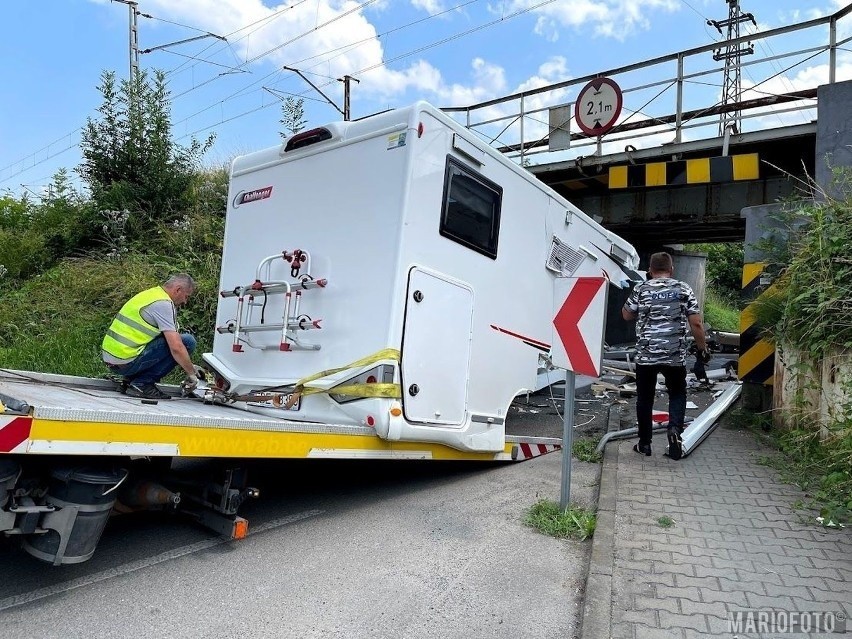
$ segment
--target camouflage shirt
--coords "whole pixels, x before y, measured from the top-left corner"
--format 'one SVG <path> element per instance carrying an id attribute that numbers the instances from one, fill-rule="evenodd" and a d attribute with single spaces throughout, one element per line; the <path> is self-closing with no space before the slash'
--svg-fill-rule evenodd
<path id="1" fill-rule="evenodd" d="M 671 278 L 653 278 L 637 285 L 626 301 L 625 308 L 637 315 L 637 335 L 636 364 L 657 364 L 680 365 L 684 363 L 686 352 L 686 338 L 688 331 L 688 316 L 699 313 L 698 303 L 690 286 L 684 282 Z"/>

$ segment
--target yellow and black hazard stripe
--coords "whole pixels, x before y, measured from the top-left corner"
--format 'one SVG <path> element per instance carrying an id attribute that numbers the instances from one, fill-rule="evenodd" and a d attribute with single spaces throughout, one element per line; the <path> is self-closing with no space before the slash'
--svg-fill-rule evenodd
<path id="1" fill-rule="evenodd" d="M 775 350 L 774 346 L 766 340 L 761 338 L 754 313 L 755 301 L 762 295 L 766 294 L 771 286 L 764 275 L 766 263 L 746 263 L 743 268 L 741 297 L 747 303 L 740 315 L 740 353 L 738 367 L 738 376 L 741 381 L 767 385 L 772 385 L 774 380 Z"/>
<path id="2" fill-rule="evenodd" d="M 759 179 L 759 164 L 758 153 L 737 155 L 632 165 L 615 166 L 609 168 L 609 188 L 614 189 L 684 185 L 689 184 L 718 183 Z"/>

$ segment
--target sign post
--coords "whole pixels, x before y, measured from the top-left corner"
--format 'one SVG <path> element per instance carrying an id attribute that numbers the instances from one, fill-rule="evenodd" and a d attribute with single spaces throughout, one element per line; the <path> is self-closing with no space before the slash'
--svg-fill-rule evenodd
<path id="1" fill-rule="evenodd" d="M 553 339 L 551 359 L 554 366 L 566 369 L 565 397 L 563 406 L 562 471 L 560 506 L 564 511 L 570 503 L 571 459 L 572 459 L 576 378 L 577 373 L 595 377 L 600 376 L 608 289 L 608 280 L 604 277 L 579 277 L 575 278 L 557 278 L 554 289 L 554 307 L 557 311 L 552 322 L 559 339 Z"/>
<path id="2" fill-rule="evenodd" d="M 565 394 L 563 406 L 563 421 L 562 474 L 560 497 L 560 508 L 564 511 L 570 503 L 571 466 L 573 445 L 573 430 L 575 423 L 574 413 L 575 403 L 575 372 L 566 369 Z"/>

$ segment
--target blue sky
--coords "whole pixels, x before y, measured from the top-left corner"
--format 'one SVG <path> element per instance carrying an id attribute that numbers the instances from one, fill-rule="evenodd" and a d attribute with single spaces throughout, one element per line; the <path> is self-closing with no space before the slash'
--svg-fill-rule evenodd
<path id="1" fill-rule="evenodd" d="M 727 18 L 726 0 L 370 0 L 363 2 L 322 0 L 139 0 L 139 34 L 139 47 L 143 50 L 209 33 L 227 36 L 227 43 L 210 37 L 140 55 L 141 67 L 168 71 L 175 136 L 183 143 L 215 133 L 217 142 L 208 156 L 209 164 L 220 164 L 237 155 L 279 143 L 280 95 L 303 95 L 309 127 L 341 118 L 304 80 L 281 66 L 297 67 L 341 107 L 343 84 L 335 80 L 347 73 L 361 80 L 352 86 L 352 117 L 425 99 L 440 107 L 462 106 L 715 42 L 721 37 L 705 20 Z M 58 167 L 74 168 L 79 162 L 79 129 L 102 101 L 96 89 L 102 70 L 113 70 L 123 79 L 128 73 L 128 6 L 107 0 L 4 0 L 0 6 L 0 75 L 5 89 L 0 104 L 0 190 L 40 192 Z M 741 0 L 742 11 L 754 13 L 761 31 L 831 13 L 848 4 L 842 0 Z M 783 91 L 815 83 L 827 73 L 819 57 L 782 73 L 788 62 L 774 62 L 762 76 L 779 76 L 761 85 L 761 90 Z M 806 33 L 757 49 L 765 57 L 815 44 Z M 686 97 L 697 108 L 711 105 L 719 94 L 718 79 Z M 571 100 L 576 88 L 549 95 L 552 104 Z M 761 81 L 758 67 L 742 76 L 744 88 Z M 807 114 L 773 116 L 780 123 L 808 121 Z M 839 78 L 852 77 L 843 50 Z M 636 93 L 631 108 L 639 110 L 645 98 Z"/>

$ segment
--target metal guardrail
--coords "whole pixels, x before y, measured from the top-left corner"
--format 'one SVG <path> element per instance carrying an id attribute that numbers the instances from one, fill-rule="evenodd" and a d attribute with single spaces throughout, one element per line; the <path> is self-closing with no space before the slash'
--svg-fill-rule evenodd
<path id="1" fill-rule="evenodd" d="M 462 107 L 447 107 L 442 110 L 497 148 L 526 166 L 612 152 L 631 151 L 643 137 L 654 146 L 718 137 L 720 115 L 736 111 L 751 131 L 775 128 L 771 124 L 777 119 L 779 126 L 812 122 L 816 117 L 816 98 L 818 85 L 836 82 L 838 51 L 852 39 L 852 35 L 838 40 L 838 26 L 852 11 L 851 4 L 833 14 L 791 25 L 689 49 L 640 62 Z M 622 118 L 605 136 L 591 137 L 579 131 L 570 131 L 572 117 L 567 121 L 569 149 L 550 149 L 550 111 L 565 107 L 573 115 L 574 102 L 567 98 L 594 78 L 609 77 L 619 83 L 623 96 Z M 740 103 L 724 104 L 717 98 L 722 92 L 724 64 L 713 60 L 712 52 L 744 44 L 755 43 L 765 53 L 741 57 L 738 66 L 744 76 Z M 806 86 L 795 86 L 787 73 L 805 65 L 827 65 L 827 78 L 808 80 Z M 811 46 L 789 50 L 792 33 L 797 35 L 797 46 L 801 47 L 802 34 Z M 710 106 L 686 109 L 687 105 L 701 105 L 710 102 Z M 852 30 L 851 19 L 841 25 Z M 827 34 L 817 34 L 819 29 L 827 29 Z M 719 77 L 719 83 L 711 82 L 714 75 Z M 707 132 L 710 127 L 717 129 L 711 135 Z M 780 89 L 770 91 L 776 83 Z"/>

